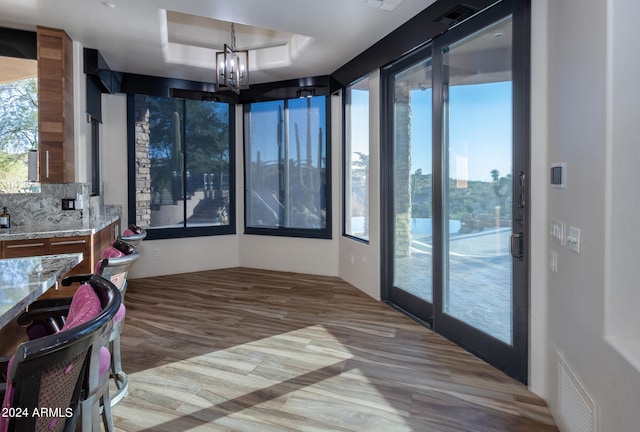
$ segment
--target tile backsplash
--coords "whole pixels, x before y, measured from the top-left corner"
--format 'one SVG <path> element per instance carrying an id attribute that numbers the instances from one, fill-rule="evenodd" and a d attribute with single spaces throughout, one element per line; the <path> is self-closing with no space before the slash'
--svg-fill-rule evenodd
<path id="1" fill-rule="evenodd" d="M 103 195 L 90 196 L 91 184 L 70 183 L 68 184 L 41 184 L 41 193 L 13 194 L 0 194 L 0 209 L 5 206 L 11 216 L 11 226 L 48 225 L 65 225 L 81 223 L 88 223 L 99 218 L 105 210 L 104 206 Z M 62 210 L 62 199 L 76 198 L 77 194 L 83 194 L 83 210 Z"/>

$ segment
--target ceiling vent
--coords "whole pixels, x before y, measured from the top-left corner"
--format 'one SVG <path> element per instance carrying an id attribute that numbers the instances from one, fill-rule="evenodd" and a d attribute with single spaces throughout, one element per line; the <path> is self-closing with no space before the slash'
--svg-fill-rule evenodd
<path id="1" fill-rule="evenodd" d="M 389 11 L 391 11 L 397 7 L 403 0 L 365 0 L 365 5 L 378 9 Z"/>
<path id="2" fill-rule="evenodd" d="M 449 28 L 465 20 L 477 12 L 479 9 L 472 6 L 461 3 L 457 6 L 438 18 L 434 22 L 441 24 Z"/>

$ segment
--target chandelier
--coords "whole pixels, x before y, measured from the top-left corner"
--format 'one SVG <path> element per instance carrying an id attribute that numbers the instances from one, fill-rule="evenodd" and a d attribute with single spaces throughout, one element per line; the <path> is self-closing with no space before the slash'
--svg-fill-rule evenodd
<path id="1" fill-rule="evenodd" d="M 224 51 L 216 53 L 216 67 L 217 85 L 222 88 L 226 87 L 239 94 L 241 89 L 245 89 L 249 87 L 248 80 L 249 76 L 248 65 L 248 50 L 237 50 L 236 45 L 234 24 L 231 22 L 231 45 L 224 44 Z"/>

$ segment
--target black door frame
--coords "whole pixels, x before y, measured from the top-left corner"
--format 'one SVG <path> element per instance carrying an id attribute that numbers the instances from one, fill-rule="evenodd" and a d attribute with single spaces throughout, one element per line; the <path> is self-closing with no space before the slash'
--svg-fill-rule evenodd
<path id="1" fill-rule="evenodd" d="M 529 92 L 530 88 L 530 0 L 504 0 L 431 41 L 426 46 L 407 55 L 382 70 L 381 155 L 381 219 L 382 299 L 398 309 L 408 314 L 526 385 L 528 379 L 529 275 L 529 217 L 530 199 L 527 186 L 527 175 L 529 166 L 530 130 Z M 513 140 L 514 146 L 513 167 L 514 183 L 513 198 L 514 232 L 521 232 L 524 239 L 522 245 L 523 259 L 513 258 L 513 306 L 512 313 L 513 345 L 506 344 L 454 318 L 442 313 L 442 288 L 446 273 L 444 255 L 444 231 L 441 211 L 443 202 L 442 165 L 443 157 L 442 132 L 442 98 L 441 53 L 443 47 L 463 38 L 510 15 L 513 19 L 512 64 L 513 90 Z M 394 203 L 393 166 L 394 158 L 393 137 L 393 87 L 391 78 L 396 72 L 432 57 L 434 81 L 433 90 L 434 105 L 433 114 L 433 204 L 434 208 L 433 229 L 433 250 L 442 252 L 433 254 L 433 305 L 393 286 Z M 522 187 L 516 179 L 519 172 L 525 173 Z M 516 199 L 522 193 L 522 200 Z"/>

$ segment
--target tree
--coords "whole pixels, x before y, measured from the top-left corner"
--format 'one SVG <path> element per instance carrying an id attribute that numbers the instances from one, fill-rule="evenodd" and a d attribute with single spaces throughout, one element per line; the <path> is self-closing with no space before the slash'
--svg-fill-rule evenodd
<path id="1" fill-rule="evenodd" d="M 368 179 L 369 159 L 369 155 L 359 152 L 353 152 L 359 159 L 353 159 L 351 163 L 352 201 L 352 216 L 366 216 L 368 208 L 368 189 L 367 185 Z"/>
<path id="2" fill-rule="evenodd" d="M 2 174 L 0 181 L 0 189 L 6 192 L 18 192 L 23 191 L 27 176 L 28 150 L 37 148 L 38 140 L 38 115 L 37 78 L 28 79 L 0 84 L 0 170 Z"/>
<path id="3" fill-rule="evenodd" d="M 148 97 L 150 137 L 149 152 L 151 163 L 151 173 L 154 192 L 161 195 L 169 191 L 173 192 L 173 201 L 181 196 L 183 169 L 188 176 L 187 180 L 187 193 L 203 188 L 204 175 L 217 174 L 227 172 L 229 163 L 229 137 L 228 104 L 154 97 Z M 173 191 L 176 184 L 181 191 Z"/>

